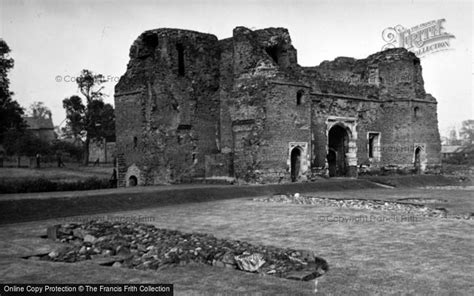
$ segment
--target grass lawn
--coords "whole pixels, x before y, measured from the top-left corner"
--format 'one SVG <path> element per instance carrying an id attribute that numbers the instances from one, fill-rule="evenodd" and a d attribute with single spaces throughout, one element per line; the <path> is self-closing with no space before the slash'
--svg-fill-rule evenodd
<path id="1" fill-rule="evenodd" d="M 320 279 L 318 295 L 474 295 L 472 253 L 474 220 L 466 220 L 419 218 L 415 221 L 401 221 L 400 213 L 376 211 L 332 208 L 303 205 L 255 202 L 250 199 L 234 199 L 220 201 L 174 205 L 165 207 L 100 215 L 99 218 L 116 219 L 141 219 L 162 228 L 211 233 L 220 238 L 244 240 L 252 243 L 311 250 L 328 261 L 330 268 L 329 273 Z M 314 295 L 311 282 L 299 282 L 268 276 L 264 277 L 229 269 L 200 265 L 171 268 L 156 272 L 97 266 L 89 263 L 72 264 L 29 261 L 17 258 L 47 251 L 54 244 L 38 237 L 45 233 L 46 225 L 66 221 L 58 219 L 47 221 L 0 226 L 0 282 L 75 283 L 87 282 L 92 283 L 174 283 L 176 295 Z M 464 211 L 473 211 L 472 190 L 402 189 L 368 190 L 317 193 L 323 197 L 393 199 L 413 197 L 422 198 L 441 198 L 449 200 L 452 205 L 462 201 Z M 359 217 L 373 217 L 373 222 L 355 219 Z M 342 222 L 340 217 L 355 220 Z M 81 220 L 72 217 L 69 222 Z"/>
<path id="2" fill-rule="evenodd" d="M 93 177 L 109 179 L 112 174 L 113 166 L 99 166 L 95 167 L 91 166 L 86 167 L 68 163 L 66 167 L 62 168 L 52 167 L 47 167 L 38 169 L 34 168 L 0 168 L 0 179 L 21 179 L 44 178 L 51 181 L 66 182 L 78 181 Z"/>

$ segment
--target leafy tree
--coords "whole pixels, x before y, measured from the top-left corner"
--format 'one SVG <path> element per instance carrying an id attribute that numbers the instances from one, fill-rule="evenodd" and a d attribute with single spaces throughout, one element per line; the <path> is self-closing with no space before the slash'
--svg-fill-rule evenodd
<path id="1" fill-rule="evenodd" d="M 74 95 L 69 98 L 63 100 L 63 107 L 65 108 L 66 112 L 67 125 L 63 130 L 68 134 L 72 136 L 77 139 L 83 139 L 86 135 L 85 123 L 85 119 L 86 107 L 83 105 L 82 100 L 79 96 Z"/>
<path id="2" fill-rule="evenodd" d="M 103 102 L 103 97 L 106 95 L 102 93 L 103 88 L 102 84 L 105 80 L 102 74 L 95 74 L 89 70 L 82 70 L 80 77 L 76 80 L 79 90 L 86 100 L 84 104 L 81 97 L 74 95 L 63 100 L 63 106 L 66 111 L 67 125 L 67 129 L 74 137 L 83 139 L 84 144 L 83 163 L 87 166 L 89 155 L 89 146 L 92 139 L 100 140 L 103 139 L 114 140 L 115 130 L 115 123 L 114 110 L 112 106 Z"/>
<path id="3" fill-rule="evenodd" d="M 53 141 L 50 151 L 56 154 L 59 152 L 61 153 L 65 153 L 78 161 L 80 161 L 82 156 L 82 149 L 74 144 L 66 141 L 60 140 Z"/>
<path id="4" fill-rule="evenodd" d="M 9 89 L 9 83 L 8 74 L 9 70 L 13 68 L 14 64 L 14 60 L 9 57 L 10 49 L 7 44 L 3 39 L 0 39 L 0 143 L 4 143 L 4 137 L 6 132 L 11 129 L 18 130 L 23 130 L 25 127 L 25 123 L 22 118 L 23 112 L 24 112 L 20 105 L 14 100 L 12 98 L 13 93 Z"/>
<path id="5" fill-rule="evenodd" d="M 466 120 L 462 122 L 462 126 L 459 134 L 465 141 L 466 139 L 467 144 L 474 144 L 474 120 L 470 119 L 472 120 Z"/>
<path id="6" fill-rule="evenodd" d="M 29 106 L 28 115 L 37 118 L 41 118 L 45 119 L 50 118 L 52 114 L 50 109 L 42 102 L 35 102 Z"/>
<path id="7" fill-rule="evenodd" d="M 9 129 L 11 130 L 6 131 L 4 136 L 5 140 L 3 145 L 8 155 L 16 155 L 18 160 L 18 167 L 20 164 L 20 156 L 34 156 L 38 153 L 43 156 L 47 155 L 51 153 L 50 149 L 51 147 L 50 143 L 36 136 L 29 131 L 25 130 Z"/>
<path id="8" fill-rule="evenodd" d="M 447 145 L 461 145 L 461 139 L 458 138 L 458 134 L 457 130 L 455 126 L 452 126 L 449 131 L 448 134 L 447 141 Z"/>

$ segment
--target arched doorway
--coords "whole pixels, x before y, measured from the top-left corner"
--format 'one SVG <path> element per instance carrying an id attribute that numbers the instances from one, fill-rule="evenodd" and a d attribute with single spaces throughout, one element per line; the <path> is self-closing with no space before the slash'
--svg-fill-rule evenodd
<path id="1" fill-rule="evenodd" d="M 421 147 L 417 147 L 415 150 L 414 159 L 414 167 L 416 175 L 421 173 Z"/>
<path id="2" fill-rule="evenodd" d="M 328 139 L 328 153 L 327 158 L 329 169 L 329 177 L 343 176 L 347 176 L 347 166 L 346 153 L 348 153 L 348 149 L 349 137 L 346 129 L 339 125 L 335 125 L 329 130 Z"/>
<path id="3" fill-rule="evenodd" d="M 131 187 L 137 186 L 138 182 L 137 178 L 134 176 L 130 176 L 128 184 L 130 188 Z"/>
<path id="4" fill-rule="evenodd" d="M 296 147 L 292 149 L 291 154 L 291 178 L 292 182 L 298 181 L 297 180 L 298 178 L 300 173 L 301 163 L 301 154 L 302 149 L 300 147 Z"/>

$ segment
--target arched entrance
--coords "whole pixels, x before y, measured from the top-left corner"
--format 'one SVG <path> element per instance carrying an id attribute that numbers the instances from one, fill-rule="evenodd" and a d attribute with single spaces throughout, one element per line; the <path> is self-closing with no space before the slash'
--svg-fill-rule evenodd
<path id="1" fill-rule="evenodd" d="M 129 177 L 128 186 L 131 187 L 137 186 L 138 182 L 137 178 L 135 177 L 137 176 L 131 176 Z"/>
<path id="2" fill-rule="evenodd" d="M 421 147 L 417 147 L 415 150 L 414 159 L 414 167 L 416 175 L 421 173 Z"/>
<path id="3" fill-rule="evenodd" d="M 302 150 L 300 147 L 296 147 L 292 149 L 291 154 L 291 178 L 292 182 L 298 181 L 297 180 L 298 178 L 300 173 L 301 165 L 301 155 Z"/>
<path id="4" fill-rule="evenodd" d="M 347 176 L 348 167 L 346 158 L 346 154 L 349 150 L 348 143 L 349 145 L 349 137 L 347 132 L 345 128 L 339 125 L 335 125 L 329 130 L 328 137 L 328 153 L 327 158 L 329 169 L 329 177 L 343 176 Z"/>

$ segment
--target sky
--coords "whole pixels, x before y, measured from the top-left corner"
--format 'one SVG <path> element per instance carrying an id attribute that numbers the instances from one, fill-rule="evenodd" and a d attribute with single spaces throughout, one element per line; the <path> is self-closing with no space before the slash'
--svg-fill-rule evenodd
<path id="1" fill-rule="evenodd" d="M 135 1 L 121 0 L 114 1 L 68 0 L 0 0 L 0 38 L 4 39 L 12 50 L 10 55 L 16 62 L 9 75 L 11 91 L 15 92 L 14 99 L 26 108 L 36 101 L 42 101 L 52 110 L 54 125 L 64 125 L 65 113 L 61 103 L 63 99 L 72 95 L 79 94 L 74 80 L 84 68 L 104 75 L 109 81 L 105 84 L 106 102 L 113 104 L 114 87 L 120 76 L 125 73 L 130 45 L 143 31 L 162 27 L 186 29 L 214 34 L 220 39 L 231 37 L 233 28 L 243 26 L 253 29 L 272 27 L 284 27 L 289 30 L 293 44 L 298 52 L 298 63 L 303 66 L 315 66 L 326 60 L 332 60 L 339 56 L 362 58 L 381 50 L 383 45 L 382 32 L 385 28 L 400 25 L 407 28 L 438 19 L 446 19 L 443 25 L 445 32 L 455 35 L 449 42 L 449 50 L 428 54 L 421 58 L 426 91 L 438 100 L 438 115 L 440 132 L 443 136 L 454 126 L 459 127 L 463 120 L 474 119 L 473 28 L 473 3 L 469 0 L 390 0 L 386 1 L 350 0 L 342 1 L 304 0 L 300 1 L 278 0 L 241 1 L 213 0 L 196 1 L 174 0 Z"/>

